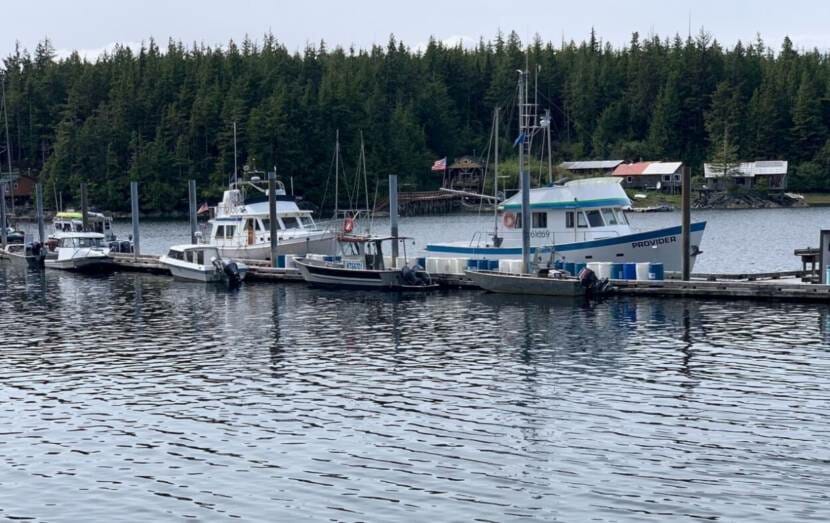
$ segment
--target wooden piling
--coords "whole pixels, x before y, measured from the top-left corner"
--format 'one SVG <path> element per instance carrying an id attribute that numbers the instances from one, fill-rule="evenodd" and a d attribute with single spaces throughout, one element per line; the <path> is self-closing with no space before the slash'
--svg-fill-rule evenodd
<path id="1" fill-rule="evenodd" d="M 140 256 L 139 207 L 138 182 L 132 181 L 130 182 L 131 200 L 131 211 L 133 251 L 133 255 L 134 259 Z"/>
<path id="2" fill-rule="evenodd" d="M 276 172 L 269 172 L 268 177 L 268 191 L 269 213 L 269 228 L 270 238 L 271 260 L 271 267 L 276 268 L 278 264 L 278 235 L 276 201 Z"/>
<path id="3" fill-rule="evenodd" d="M 196 181 L 192 179 L 188 181 L 188 190 L 189 212 L 191 235 L 191 244 L 197 244 L 197 231 L 198 227 L 196 201 Z"/>
<path id="4" fill-rule="evenodd" d="M 682 228 L 681 237 L 682 259 L 682 280 L 689 281 L 691 272 L 691 247 L 690 243 L 691 231 L 690 207 L 691 183 L 691 172 L 689 166 L 683 168 L 682 177 Z"/>
<path id="5" fill-rule="evenodd" d="M 81 183 L 80 187 L 81 197 L 82 226 L 83 231 L 89 231 L 88 203 L 87 183 Z"/>
<path id="6" fill-rule="evenodd" d="M 46 244 L 46 239 L 43 203 L 43 189 L 41 183 L 37 183 L 35 186 L 35 193 L 36 215 L 38 228 L 39 240 L 41 244 Z"/>

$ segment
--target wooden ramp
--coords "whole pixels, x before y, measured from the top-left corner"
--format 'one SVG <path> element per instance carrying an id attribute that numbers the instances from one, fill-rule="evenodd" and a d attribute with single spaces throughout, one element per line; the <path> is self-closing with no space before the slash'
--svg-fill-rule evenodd
<path id="1" fill-rule="evenodd" d="M 700 280 L 682 281 L 674 280 L 650 281 L 612 280 L 616 294 L 639 296 L 685 297 L 717 298 L 722 299 L 746 299 L 796 301 L 813 301 L 830 303 L 830 286 L 826 285 L 805 284 L 797 280 L 748 281 L 704 281 Z"/>

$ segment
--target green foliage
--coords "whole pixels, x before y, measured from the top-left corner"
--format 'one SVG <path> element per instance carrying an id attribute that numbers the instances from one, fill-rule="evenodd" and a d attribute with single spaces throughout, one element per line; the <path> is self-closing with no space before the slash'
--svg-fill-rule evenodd
<path id="1" fill-rule="evenodd" d="M 370 178 L 399 173 L 405 188 L 436 188 L 441 178 L 428 171 L 433 159 L 485 152 L 494 106 L 500 106 L 503 126 L 499 136 L 507 188 L 515 187 L 515 150 L 510 147 L 517 134 L 515 99 L 516 71 L 527 63 L 538 73 L 539 105 L 551 109 L 554 161 L 600 158 L 682 160 L 696 169 L 719 151 L 725 134 L 729 134 L 727 156 L 748 160 L 790 159 L 793 190 L 830 190 L 830 153 L 827 144 L 830 109 L 830 57 L 814 51 L 797 51 L 787 39 L 777 55 L 759 40 L 725 50 L 706 32 L 690 39 L 633 36 L 628 46 L 615 50 L 593 34 L 585 42 L 554 45 L 537 39 L 524 46 L 515 31 L 467 50 L 431 40 L 424 51 L 413 51 L 391 36 L 387 45 L 361 50 L 309 46 L 301 53 L 291 53 L 269 33 L 258 43 L 247 40 L 220 48 L 201 45 L 190 48 L 171 40 L 163 49 L 152 40 L 136 51 L 121 46 L 91 63 L 75 55 L 58 60 L 52 44 L 46 39 L 31 53 L 20 48 L 5 59 L 0 78 L 6 82 L 13 167 L 42 173 L 50 204 L 58 190 L 65 204 L 76 204 L 79 182 L 90 182 L 91 201 L 102 208 L 128 210 L 129 180 L 141 181 L 142 209 L 162 212 L 186 207 L 186 179 L 196 178 L 202 196 L 216 200 L 234 171 L 232 123 L 238 124 L 238 164 L 276 170 L 310 201 L 320 203 L 330 174 L 335 131 L 339 129 L 346 173 L 354 173 L 363 131 Z"/>

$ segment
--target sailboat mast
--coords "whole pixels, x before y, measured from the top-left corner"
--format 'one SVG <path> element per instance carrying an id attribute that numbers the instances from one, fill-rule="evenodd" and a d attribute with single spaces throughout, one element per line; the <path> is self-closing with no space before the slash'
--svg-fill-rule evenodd
<path id="1" fill-rule="evenodd" d="M 237 158 L 237 125 L 235 121 L 233 123 L 233 129 L 234 151 L 234 182 L 235 188 L 238 188 L 238 168 L 237 163 L 238 165 Z"/>
<path id="2" fill-rule="evenodd" d="M 366 212 L 369 213 L 370 212 L 369 207 L 368 182 L 368 176 L 366 166 L 365 148 L 363 131 L 361 130 L 360 134 L 361 138 L 361 156 L 363 172 L 364 184 L 365 200 L 365 204 Z"/>
<path id="3" fill-rule="evenodd" d="M 548 181 L 549 185 L 553 185 L 552 176 L 552 160 L 551 147 L 552 149 L 551 140 L 551 133 L 550 129 L 551 123 L 551 119 L 550 110 L 546 108 L 545 112 L 546 126 L 547 149 L 548 157 Z"/>
<path id="4" fill-rule="evenodd" d="M 15 214 L 14 203 L 14 184 L 11 179 L 12 173 L 11 159 L 12 149 L 10 139 L 8 120 L 8 114 L 6 98 L 5 83 L 5 75 L 2 84 L 3 108 L 5 126 L 7 162 L 9 179 L 9 185 L 11 192 L 11 200 L 12 214 Z"/>
<path id="5" fill-rule="evenodd" d="M 336 219 L 338 214 L 339 204 L 339 155 L 340 157 L 339 148 L 340 147 L 339 140 L 339 128 L 336 131 L 335 158 L 335 199 L 334 218 Z"/>
<path id="6" fill-rule="evenodd" d="M 530 143 L 530 127 L 527 97 L 527 69 L 520 72 L 519 83 L 519 172 L 521 187 L 521 215 L 522 251 L 523 273 L 531 273 L 530 260 L 530 214 L 529 210 L 530 204 L 530 175 L 525 166 L 527 153 L 526 149 Z"/>
<path id="7" fill-rule="evenodd" d="M 498 191 L 499 169 L 499 109 L 497 106 L 494 110 L 494 117 L 493 134 L 495 141 L 495 152 L 494 156 L 495 162 L 494 191 L 494 242 L 498 235 L 498 227 L 499 223 L 498 212 Z"/>

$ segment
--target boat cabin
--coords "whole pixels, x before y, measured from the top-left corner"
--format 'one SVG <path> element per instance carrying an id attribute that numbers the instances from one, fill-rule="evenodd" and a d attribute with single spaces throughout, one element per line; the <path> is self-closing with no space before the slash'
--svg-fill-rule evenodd
<path id="1" fill-rule="evenodd" d="M 532 244 L 557 244 L 610 238 L 630 233 L 629 223 L 623 209 L 631 204 L 620 184 L 620 180 L 611 178 L 597 178 L 572 181 L 562 185 L 532 189 L 530 196 L 530 235 Z M 505 236 L 515 235 L 520 236 L 523 227 L 521 209 L 521 195 L 520 193 L 503 202 L 499 208 L 501 215 L 500 223 L 504 228 Z"/>
<path id="2" fill-rule="evenodd" d="M 104 248 L 104 235 L 99 233 L 80 232 L 78 233 L 68 233 L 60 234 L 55 237 L 56 243 L 55 248 L 70 248 L 74 249 L 91 248 Z"/>
<path id="3" fill-rule="evenodd" d="M 92 232 L 102 234 L 107 241 L 113 241 L 116 237 L 112 230 L 112 218 L 101 213 L 95 212 L 87 212 L 88 224 L 87 231 L 84 231 L 83 224 L 83 217 L 81 212 L 71 211 L 62 211 L 55 214 L 53 222 L 54 233 L 87 232 Z"/>
<path id="4" fill-rule="evenodd" d="M 391 253 L 391 242 L 397 241 L 401 243 L 403 258 L 406 259 L 406 241 L 412 239 L 407 237 L 390 237 L 351 235 L 343 235 L 338 238 L 338 244 L 344 267 L 350 269 L 383 270 L 389 268 L 385 257 L 383 244 L 389 241 Z"/>
<path id="5" fill-rule="evenodd" d="M 178 245 L 170 248 L 167 254 L 168 258 L 187 262 L 203 266 L 212 264 L 214 259 L 221 259 L 218 249 L 215 247 L 207 245 Z"/>

